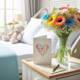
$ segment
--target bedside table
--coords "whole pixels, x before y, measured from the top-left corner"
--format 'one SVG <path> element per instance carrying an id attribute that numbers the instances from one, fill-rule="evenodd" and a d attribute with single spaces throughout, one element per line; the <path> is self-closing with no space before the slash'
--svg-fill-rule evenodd
<path id="1" fill-rule="evenodd" d="M 62 69 L 62 71 L 54 72 L 50 71 L 52 70 L 52 68 L 46 65 L 38 65 L 34 64 L 34 62 L 30 59 L 25 59 L 23 60 L 22 61 L 22 79 L 25 80 L 80 80 L 80 67 L 78 66 L 79 67 L 74 67 L 69 70 Z M 71 58 L 73 59 L 71 61 L 75 60 L 75 58 Z M 76 62 L 78 61 L 77 59 Z"/>

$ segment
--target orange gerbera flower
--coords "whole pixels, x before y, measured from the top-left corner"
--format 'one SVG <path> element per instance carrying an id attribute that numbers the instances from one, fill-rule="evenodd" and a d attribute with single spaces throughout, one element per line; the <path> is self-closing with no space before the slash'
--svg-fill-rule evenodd
<path id="1" fill-rule="evenodd" d="M 60 26 L 62 26 L 65 22 L 65 17 L 63 16 L 58 16 L 55 21 L 55 25 Z"/>

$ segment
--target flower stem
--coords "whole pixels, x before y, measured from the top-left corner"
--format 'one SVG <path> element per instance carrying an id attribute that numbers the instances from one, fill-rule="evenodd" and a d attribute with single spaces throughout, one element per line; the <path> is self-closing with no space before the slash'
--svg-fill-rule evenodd
<path id="1" fill-rule="evenodd" d="M 64 62 L 64 58 L 66 51 L 65 53 L 66 49 L 66 44 L 68 36 L 60 37 L 59 35 L 60 42 L 60 46 L 57 52 L 57 58 L 60 63 L 63 63 Z"/>

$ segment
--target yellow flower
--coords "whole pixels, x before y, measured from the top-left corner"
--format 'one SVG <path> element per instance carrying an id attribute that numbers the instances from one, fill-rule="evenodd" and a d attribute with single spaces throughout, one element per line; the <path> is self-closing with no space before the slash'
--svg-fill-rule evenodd
<path id="1" fill-rule="evenodd" d="M 49 26 L 53 26 L 56 18 L 58 16 L 55 14 L 53 14 L 48 18 L 47 23 Z"/>

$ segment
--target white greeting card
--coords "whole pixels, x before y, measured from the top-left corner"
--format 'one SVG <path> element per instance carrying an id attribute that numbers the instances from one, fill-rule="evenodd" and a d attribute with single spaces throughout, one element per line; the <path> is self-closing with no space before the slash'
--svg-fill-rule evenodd
<path id="1" fill-rule="evenodd" d="M 51 39 L 47 39 L 45 36 L 41 36 L 41 37 L 34 38 L 33 45 L 34 49 L 33 53 L 34 51 L 33 58 L 34 63 L 39 64 L 50 64 L 51 62 Z"/>

